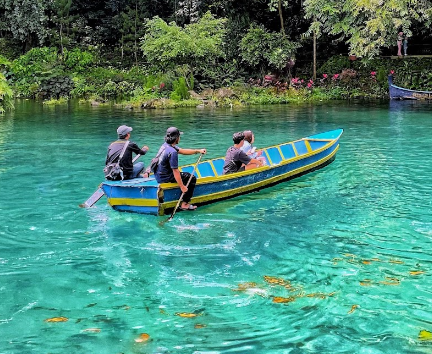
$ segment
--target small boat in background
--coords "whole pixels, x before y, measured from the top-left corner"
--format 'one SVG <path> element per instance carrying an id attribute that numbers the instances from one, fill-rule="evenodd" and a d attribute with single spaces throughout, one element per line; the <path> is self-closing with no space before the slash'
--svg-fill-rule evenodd
<path id="1" fill-rule="evenodd" d="M 191 203 L 197 205 L 207 204 L 271 186 L 276 184 L 308 173 L 323 167 L 332 162 L 335 158 L 336 153 L 339 148 L 339 141 L 344 129 L 335 130 L 313 135 L 296 141 L 279 144 L 262 149 L 267 165 L 255 169 L 229 174 L 223 174 L 224 157 L 217 158 L 201 162 L 197 166 L 194 173 L 197 178 L 196 185 Z M 101 186 L 103 193 L 107 196 L 108 202 L 115 210 L 157 215 L 164 215 L 174 209 L 182 193 L 177 183 L 157 183 L 154 177 L 150 177 L 121 181 L 104 181 Z M 194 164 L 179 167 L 180 171 L 192 173 Z"/>
<path id="2" fill-rule="evenodd" d="M 401 100 L 407 99 L 408 100 L 432 100 L 432 91 L 410 90 L 411 89 L 402 88 L 393 84 L 393 76 L 389 74 L 388 78 L 389 90 L 390 99 Z"/>

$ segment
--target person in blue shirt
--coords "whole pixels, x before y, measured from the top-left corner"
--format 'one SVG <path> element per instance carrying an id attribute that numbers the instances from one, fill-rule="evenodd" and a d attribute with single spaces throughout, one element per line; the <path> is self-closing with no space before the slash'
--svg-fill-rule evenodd
<path id="1" fill-rule="evenodd" d="M 180 138 L 183 133 L 179 131 L 176 127 L 171 127 L 167 129 L 165 137 L 165 142 L 161 147 L 159 151 L 163 151 L 160 156 L 158 166 L 154 176 L 158 183 L 178 183 L 178 184 L 183 194 L 184 193 L 180 209 L 185 210 L 194 210 L 198 207 L 190 203 L 194 190 L 196 182 L 196 177 L 192 176 L 191 180 L 187 188 L 186 185 L 190 178 L 191 174 L 187 172 L 180 172 L 178 168 L 178 154 L 188 155 L 197 154 L 206 154 L 206 149 L 187 149 L 176 146 L 180 143 Z"/>

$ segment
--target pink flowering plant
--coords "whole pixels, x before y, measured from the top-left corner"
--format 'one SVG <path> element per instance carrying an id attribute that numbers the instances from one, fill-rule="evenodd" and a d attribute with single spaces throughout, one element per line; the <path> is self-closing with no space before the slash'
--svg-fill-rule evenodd
<path id="1" fill-rule="evenodd" d="M 299 79 L 301 78 L 296 77 L 294 78 L 292 78 L 290 83 L 293 88 L 298 89 L 302 87 L 303 80 Z"/>

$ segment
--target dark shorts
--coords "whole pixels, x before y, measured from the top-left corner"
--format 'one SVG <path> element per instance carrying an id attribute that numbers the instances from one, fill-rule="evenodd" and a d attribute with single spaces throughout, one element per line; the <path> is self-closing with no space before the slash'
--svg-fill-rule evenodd
<path id="1" fill-rule="evenodd" d="M 234 172 L 232 171 L 227 172 L 224 174 L 230 174 L 234 173 L 241 172 L 245 171 L 245 166 L 241 166 L 240 169 Z"/>

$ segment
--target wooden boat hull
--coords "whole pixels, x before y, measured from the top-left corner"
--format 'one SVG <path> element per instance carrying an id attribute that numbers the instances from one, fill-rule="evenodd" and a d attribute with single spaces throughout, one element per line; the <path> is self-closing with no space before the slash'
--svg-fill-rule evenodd
<path id="1" fill-rule="evenodd" d="M 197 182 L 191 203 L 199 205 L 206 204 L 265 188 L 316 170 L 332 162 L 339 147 L 339 139 L 344 130 L 340 129 L 310 136 L 293 142 L 285 143 L 263 149 L 263 155 L 267 161 L 267 166 L 234 174 L 222 175 L 223 158 L 204 161 L 199 164 L 195 174 L 197 178 Z M 162 215 L 170 212 L 175 206 L 181 195 L 181 191 L 176 183 L 166 183 L 158 184 L 154 178 L 150 177 L 145 179 L 141 178 L 124 181 L 106 181 L 102 184 L 102 188 L 108 199 L 108 202 L 115 210 L 157 215 Z M 181 171 L 192 172 L 193 165 L 179 167 Z"/>
<path id="2" fill-rule="evenodd" d="M 432 100 L 432 91 L 427 91 L 413 90 L 402 88 L 393 84 L 393 79 L 392 74 L 388 76 L 389 91 L 390 99 L 399 100 Z"/>

